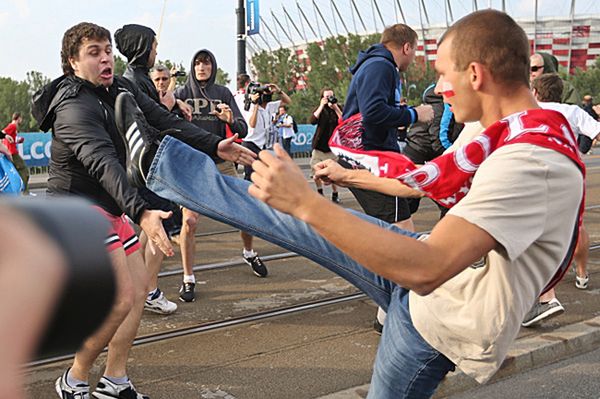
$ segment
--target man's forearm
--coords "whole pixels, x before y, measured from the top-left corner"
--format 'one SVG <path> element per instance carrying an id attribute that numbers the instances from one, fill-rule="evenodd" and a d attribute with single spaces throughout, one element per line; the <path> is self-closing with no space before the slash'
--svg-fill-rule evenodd
<path id="1" fill-rule="evenodd" d="M 347 179 L 342 184 L 357 188 L 370 190 L 393 196 L 404 197 L 419 198 L 424 196 L 424 194 L 417 190 L 411 188 L 405 185 L 396 179 L 377 177 L 367 170 L 361 169 L 349 170 L 346 172 Z"/>

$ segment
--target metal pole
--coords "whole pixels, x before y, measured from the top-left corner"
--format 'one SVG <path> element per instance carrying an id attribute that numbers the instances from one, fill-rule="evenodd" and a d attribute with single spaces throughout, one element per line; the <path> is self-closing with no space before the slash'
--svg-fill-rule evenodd
<path id="1" fill-rule="evenodd" d="M 570 77 L 571 73 L 571 65 L 573 34 L 574 13 L 575 9 L 575 0 L 572 0 L 571 5 L 570 17 L 571 21 L 570 28 L 569 41 L 568 62 L 567 69 L 567 73 Z"/>
<path id="2" fill-rule="evenodd" d="M 160 38 L 162 29 L 164 16 L 166 7 L 166 4 L 167 0 L 164 0 L 164 1 L 161 13 L 158 31 L 157 36 L 157 42 L 160 42 Z"/>
<path id="3" fill-rule="evenodd" d="M 367 30 L 366 26 L 358 9 L 354 0 L 351 0 L 353 6 L 357 14 L 365 32 L 366 34 Z"/>
<path id="4" fill-rule="evenodd" d="M 376 0 L 373 0 L 373 2 L 374 4 L 380 19 L 383 27 L 384 30 L 385 28 L 385 23 L 383 18 L 378 4 Z"/>
<path id="5" fill-rule="evenodd" d="M 450 22 L 453 22 L 454 18 L 453 17 L 452 9 L 450 4 L 450 0 L 448 0 L 446 1 L 450 17 Z"/>
<path id="6" fill-rule="evenodd" d="M 422 32 L 422 35 L 424 58 L 426 66 L 427 68 L 428 64 L 428 59 L 427 55 L 426 44 L 425 31 L 423 23 L 421 8 L 422 8 L 422 4 L 423 3 L 419 2 L 419 15 L 421 28 Z"/>
<path id="7" fill-rule="evenodd" d="M 537 49 L 537 26 L 538 6 L 538 1 L 536 0 L 534 0 L 534 30 L 533 49 L 533 53 L 535 53 Z"/>
<path id="8" fill-rule="evenodd" d="M 502 0 L 502 11 L 505 12 L 506 12 L 506 5 L 505 0 Z"/>
<path id="9" fill-rule="evenodd" d="M 341 15 L 338 8 L 333 1 L 334 0 L 331 0 L 331 4 L 335 10 L 342 24 L 348 35 L 350 34 L 349 29 L 348 29 L 346 24 Z"/>
<path id="10" fill-rule="evenodd" d="M 313 5 L 315 9 L 325 25 L 326 28 L 330 35 L 333 37 L 335 36 L 331 30 L 330 29 L 319 8 L 316 4 L 315 0 L 313 0 Z"/>
<path id="11" fill-rule="evenodd" d="M 400 13 L 402 17 L 403 23 L 406 24 L 406 22 L 405 15 L 404 15 L 402 7 L 400 3 L 400 0 L 396 0 L 396 2 L 398 6 Z"/>
<path id="12" fill-rule="evenodd" d="M 336 32 L 336 36 L 339 36 L 339 31 L 337 25 L 336 17 L 335 17 L 333 1 L 330 0 L 330 8 L 335 32 Z"/>
<path id="13" fill-rule="evenodd" d="M 238 75 L 246 73 L 246 30 L 245 11 L 244 0 L 238 0 L 238 8 L 236 9 L 237 19 L 237 71 Z"/>
<path id="14" fill-rule="evenodd" d="M 378 33 L 378 26 L 376 20 L 374 4 L 374 0 L 371 0 L 371 5 L 373 21 L 376 33 L 377 31 Z"/>
<path id="15" fill-rule="evenodd" d="M 430 20 L 427 11 L 426 7 L 425 2 L 424 0 L 421 0 L 423 12 L 424 12 L 426 19 L 428 25 L 430 25 Z"/>
<path id="16" fill-rule="evenodd" d="M 293 40 L 290 35 L 285 29 L 281 23 L 275 15 L 271 9 L 272 20 L 273 18 L 277 24 L 282 30 L 285 35 L 290 41 L 293 47 L 297 47 L 296 46 Z"/>
<path id="17" fill-rule="evenodd" d="M 295 29 L 301 38 L 306 42 L 308 41 L 306 35 L 304 31 L 304 34 L 300 31 L 295 23 L 287 11 L 285 7 L 281 7 L 283 8 L 284 15 L 285 14 L 287 19 L 292 25 Z M 302 22 L 301 18 L 300 21 L 301 22 Z"/>
<path id="18" fill-rule="evenodd" d="M 303 10 L 300 7 L 298 3 L 296 3 L 299 11 L 306 22 L 311 30 L 315 37 L 319 38 L 320 36 L 319 34 L 318 36 L 311 24 Z M 304 30 L 304 25 L 302 25 L 303 27 Z"/>
<path id="19" fill-rule="evenodd" d="M 276 41 L 279 44 L 280 48 L 284 46 L 282 44 L 281 42 L 277 36 L 276 36 L 262 17 L 263 16 L 260 16 L 260 20 L 262 23 L 267 29 L 271 35 Z"/>

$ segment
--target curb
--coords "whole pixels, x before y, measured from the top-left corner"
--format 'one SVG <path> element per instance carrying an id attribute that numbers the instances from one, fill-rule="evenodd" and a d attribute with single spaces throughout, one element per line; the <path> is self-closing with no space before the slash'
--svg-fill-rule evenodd
<path id="1" fill-rule="evenodd" d="M 529 337 L 525 337 L 515 341 L 507 357 L 501 367 L 488 384 L 507 378 L 521 372 L 548 365 L 556 362 L 600 347 L 600 315 L 585 321 L 561 327 L 551 332 Z M 475 380 L 461 372 L 457 371 L 448 374 L 438 388 L 433 398 L 442 398 L 454 394 L 460 393 L 479 386 Z M 316 399 L 365 399 L 370 384 L 366 384 L 323 396 Z"/>

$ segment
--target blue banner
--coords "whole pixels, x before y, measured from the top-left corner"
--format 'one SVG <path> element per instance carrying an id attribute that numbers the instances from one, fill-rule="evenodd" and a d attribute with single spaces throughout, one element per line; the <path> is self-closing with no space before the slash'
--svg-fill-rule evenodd
<path id="1" fill-rule="evenodd" d="M 298 124 L 298 133 L 296 133 L 296 137 L 292 140 L 291 151 L 292 153 L 305 152 L 312 152 L 312 140 L 316 129 L 316 125 L 304 124 Z"/>
<path id="2" fill-rule="evenodd" d="M 247 35 L 259 34 L 260 21 L 259 4 L 259 0 L 246 0 L 246 27 Z"/>
<path id="3" fill-rule="evenodd" d="M 20 154 L 28 167 L 39 166 L 48 166 L 50 158 L 51 133 L 44 133 L 40 132 L 34 133 L 25 133 L 19 132 L 19 136 L 24 137 L 24 142 L 17 145 L 17 147 Z"/>

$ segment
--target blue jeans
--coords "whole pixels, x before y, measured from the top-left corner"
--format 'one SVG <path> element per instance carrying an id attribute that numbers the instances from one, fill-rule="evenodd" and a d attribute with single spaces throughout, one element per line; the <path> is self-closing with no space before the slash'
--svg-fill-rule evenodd
<path id="1" fill-rule="evenodd" d="M 206 155 L 171 137 L 167 136 L 163 139 L 151 167 L 148 178 L 148 187 L 159 195 L 194 211 L 242 230 L 310 259 L 347 280 L 365 293 L 388 313 L 377 354 L 368 398 L 429 398 L 447 372 L 454 369 L 454 365 L 442 354 L 428 345 L 413 326 L 408 307 L 408 290 L 375 274 L 356 262 L 319 235 L 307 224 L 293 217 L 276 210 L 247 194 L 249 182 L 220 174 L 213 161 Z M 417 234 L 404 231 L 395 226 L 356 212 L 360 217 L 381 227 L 408 236 L 416 238 Z"/>

